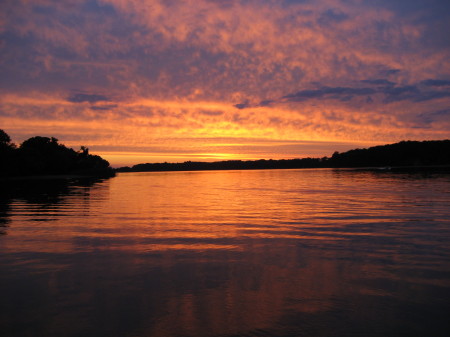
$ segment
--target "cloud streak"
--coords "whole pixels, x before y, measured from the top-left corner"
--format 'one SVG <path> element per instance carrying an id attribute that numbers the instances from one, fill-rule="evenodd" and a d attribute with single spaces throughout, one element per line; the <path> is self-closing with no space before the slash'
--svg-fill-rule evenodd
<path id="1" fill-rule="evenodd" d="M 277 99 L 264 100 L 254 105 L 247 103 L 249 102 L 235 104 L 234 107 L 241 109 L 264 106 L 269 106 L 277 103 L 294 102 L 301 103 L 312 100 L 329 101 L 336 101 L 347 102 L 359 97 L 366 97 L 366 103 L 374 103 L 373 97 L 376 96 L 380 97 L 380 101 L 384 103 L 390 103 L 400 101 L 421 102 L 446 98 L 450 97 L 450 81 L 442 80 L 429 79 L 413 85 L 397 85 L 397 83 L 384 79 L 375 79 L 371 80 L 367 79 L 359 82 L 363 84 L 371 86 L 338 87 L 322 86 L 318 88 L 301 90 L 296 92 L 285 95 Z"/>
<path id="2" fill-rule="evenodd" d="M 106 102 L 110 101 L 110 99 L 103 95 L 93 94 L 77 93 L 72 95 L 67 98 L 67 101 L 74 103 L 81 103 L 86 102 L 93 103 L 102 102 Z"/>

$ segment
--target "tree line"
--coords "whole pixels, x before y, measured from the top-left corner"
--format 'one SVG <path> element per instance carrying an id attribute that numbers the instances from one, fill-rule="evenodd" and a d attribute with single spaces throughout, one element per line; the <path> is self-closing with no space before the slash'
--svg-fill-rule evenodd
<path id="1" fill-rule="evenodd" d="M 63 174 L 74 175 L 105 176 L 110 176 L 114 175 L 114 171 L 110 166 L 109 162 L 97 155 L 91 155 L 86 147 L 82 146 L 78 152 L 59 143 L 57 139 L 53 137 L 44 137 L 38 136 L 30 138 L 26 140 L 18 146 L 11 142 L 10 136 L 4 131 L 0 129 L 0 176 L 21 176 L 44 175 L 59 175 Z"/>
<path id="2" fill-rule="evenodd" d="M 372 147 L 363 149 L 354 149 L 343 153 L 335 152 L 331 157 L 273 160 L 259 160 L 247 161 L 235 160 L 211 162 L 195 162 L 189 161 L 182 163 L 152 163 L 138 164 L 131 167 L 123 167 L 116 170 L 120 172 L 170 171 L 220 170 L 276 169 L 315 168 L 362 168 L 364 167 L 402 169 L 423 168 L 438 167 L 446 169 L 450 169 L 450 140 L 440 140 L 438 141 L 403 141 L 398 143 Z"/>

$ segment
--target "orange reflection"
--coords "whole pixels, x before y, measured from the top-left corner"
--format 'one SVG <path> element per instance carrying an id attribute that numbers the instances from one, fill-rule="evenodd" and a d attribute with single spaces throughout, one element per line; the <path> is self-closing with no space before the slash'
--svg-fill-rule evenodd
<path id="1" fill-rule="evenodd" d="M 11 265 L 27 274 L 45 276 L 48 280 L 42 287 L 56 299 L 60 294 L 76 308 L 91 309 L 93 299 L 101 300 L 102 314 L 109 318 L 120 316 L 123 297 L 133 298 L 133 307 L 139 319 L 140 335 L 157 336 L 191 336 L 244 334 L 259 331 L 275 335 L 278 328 L 289 327 L 289 318 L 293 315 L 296 324 L 341 310 L 360 312 L 359 308 L 370 308 L 366 301 L 393 299 L 409 300 L 412 290 L 419 300 L 427 299 L 429 286 L 448 286 L 447 279 L 428 276 L 447 269 L 446 241 L 433 241 L 423 234 L 423 221 L 410 221 L 424 216 L 410 205 L 418 198 L 423 202 L 430 198 L 434 226 L 438 217 L 448 214 L 446 199 L 448 185 L 418 180 L 405 184 L 404 179 L 389 174 L 379 175 L 363 172 L 320 170 L 234 171 L 119 174 L 117 178 L 86 185 L 62 185 L 45 190 L 46 183 L 34 194 L 17 195 L 3 211 L 10 215 L 6 235 L 2 237 L 2 256 L 12 256 Z M 79 311 L 64 311 L 55 321 L 70 321 Z M 409 286 L 398 289 L 384 284 L 405 284 Z M 395 315 L 395 306 L 387 308 L 387 315 Z M 418 250 L 408 251 L 412 247 L 423 247 Z M 443 229 L 448 221 L 442 220 Z"/>

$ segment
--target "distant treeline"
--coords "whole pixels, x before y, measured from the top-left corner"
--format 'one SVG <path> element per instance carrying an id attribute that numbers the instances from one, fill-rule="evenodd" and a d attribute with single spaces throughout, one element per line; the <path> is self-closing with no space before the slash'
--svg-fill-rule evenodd
<path id="1" fill-rule="evenodd" d="M 377 146 L 366 149 L 356 149 L 341 153 L 335 152 L 329 160 L 331 167 L 415 167 L 438 166 L 443 166 L 450 165 L 450 140 L 443 140 L 439 141 L 403 141 L 398 143 L 381 146 Z"/>
<path id="2" fill-rule="evenodd" d="M 276 169 L 313 168 L 350 168 L 373 167 L 411 167 L 450 166 L 450 140 L 443 140 L 441 141 L 403 141 L 398 143 L 373 147 L 365 149 L 356 149 L 341 153 L 335 152 L 331 157 L 275 160 L 266 160 L 244 161 L 239 160 L 210 162 L 195 162 L 189 161 L 182 163 L 154 163 L 138 164 L 131 167 L 123 167 L 115 170 L 119 172 L 173 171 L 218 170 Z"/>
<path id="3" fill-rule="evenodd" d="M 57 139 L 37 136 L 24 141 L 19 147 L 13 144 L 8 134 L 0 129 L 0 176 L 23 176 L 46 175 L 72 175 L 95 176 L 111 176 L 115 174 L 108 162 L 99 156 L 89 154 L 87 148 L 82 146 L 78 152 L 59 143 Z"/>

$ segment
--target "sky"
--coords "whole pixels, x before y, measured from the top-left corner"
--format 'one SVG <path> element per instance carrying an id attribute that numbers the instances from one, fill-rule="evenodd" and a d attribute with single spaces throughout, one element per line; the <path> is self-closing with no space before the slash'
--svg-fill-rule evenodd
<path id="1" fill-rule="evenodd" d="M 18 144 L 33 136 L 56 137 L 62 144 L 77 149 L 82 145 L 118 166 L 150 162 L 166 162 L 298 158 L 331 156 L 333 152 L 385 144 L 406 140 L 437 140 L 450 138 L 450 2 L 445 0 L 20 0 L 0 0 L 0 127 Z"/>

